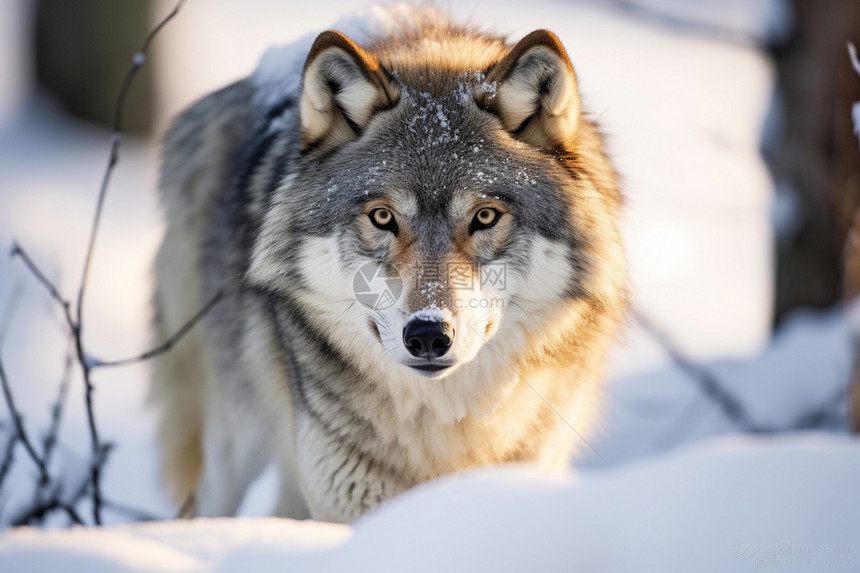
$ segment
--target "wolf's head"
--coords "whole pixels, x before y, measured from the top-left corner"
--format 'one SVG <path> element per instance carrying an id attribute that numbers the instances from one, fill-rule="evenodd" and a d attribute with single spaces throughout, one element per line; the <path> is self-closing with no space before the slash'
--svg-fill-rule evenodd
<path id="1" fill-rule="evenodd" d="M 511 47 L 501 40 L 435 22 L 360 47 L 344 35 L 330 30 L 317 37 L 304 66 L 300 111 L 301 155 L 275 196 L 256 245 L 250 276 L 292 298 L 329 343 L 377 368 L 433 378 L 446 377 L 464 365 L 481 368 L 476 356 L 496 353 L 495 360 L 523 360 L 542 346 L 564 354 L 563 345 L 577 345 L 576 332 L 595 310 L 620 303 L 624 264 L 615 223 L 619 200 L 613 174 L 592 124 L 582 117 L 575 73 L 564 47 L 553 33 L 538 29 Z"/>

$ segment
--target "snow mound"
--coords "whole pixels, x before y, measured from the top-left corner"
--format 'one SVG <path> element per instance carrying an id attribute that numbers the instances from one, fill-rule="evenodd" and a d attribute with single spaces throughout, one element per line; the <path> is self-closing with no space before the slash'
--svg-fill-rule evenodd
<path id="1" fill-rule="evenodd" d="M 17 530 L 0 537 L 0 571 L 172 572 L 235 571 L 449 571 L 672 571 L 721 572 L 762 570 L 799 571 L 856 571 L 860 520 L 860 498 L 855 491 L 860 479 L 860 441 L 819 434 L 811 434 L 773 439 L 725 439 L 617 470 L 554 478 L 524 467 L 500 467 L 453 476 L 415 488 L 357 522 L 354 527 L 277 519 L 202 520 L 117 526 L 105 529 Z"/>
<path id="2" fill-rule="evenodd" d="M 273 107 L 285 98 L 298 96 L 301 83 L 301 72 L 306 58 L 319 32 L 319 30 L 305 35 L 290 44 L 272 47 L 265 52 L 251 77 L 251 81 L 257 88 L 256 103 L 264 108 Z M 345 34 L 360 45 L 368 43 L 372 38 L 384 35 L 398 29 L 407 29 L 415 26 L 415 22 L 424 14 L 436 12 L 430 5 L 420 6 L 404 3 L 387 6 L 374 5 L 343 18 L 329 28 Z"/>

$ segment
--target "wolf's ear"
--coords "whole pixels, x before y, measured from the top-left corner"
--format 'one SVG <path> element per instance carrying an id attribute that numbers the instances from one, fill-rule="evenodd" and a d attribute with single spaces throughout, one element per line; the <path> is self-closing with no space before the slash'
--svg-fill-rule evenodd
<path id="1" fill-rule="evenodd" d="M 556 147 L 571 143 L 576 137 L 580 114 L 580 103 L 574 69 L 563 46 L 555 34 L 547 30 L 536 30 L 525 37 L 503 58 L 487 72 L 487 85 L 496 85 L 495 95 L 487 91 L 478 95 L 479 103 L 498 114 L 505 128 L 520 140 L 539 147 Z"/>
<path id="2" fill-rule="evenodd" d="M 335 31 L 325 31 L 317 37 L 308 55 L 303 71 L 301 104 L 300 108 L 303 148 L 307 149 L 323 144 L 327 147 L 339 146 L 360 136 L 376 112 L 390 107 L 396 102 L 399 92 L 389 80 L 375 58 L 342 33 Z"/>

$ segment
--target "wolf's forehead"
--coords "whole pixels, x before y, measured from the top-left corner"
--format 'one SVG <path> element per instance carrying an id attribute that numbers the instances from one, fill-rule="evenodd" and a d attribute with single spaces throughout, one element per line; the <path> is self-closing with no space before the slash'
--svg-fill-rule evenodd
<path id="1" fill-rule="evenodd" d="M 449 94 L 445 97 L 433 97 L 427 92 L 410 91 L 403 99 L 394 114 L 380 125 L 371 138 L 369 152 L 372 157 L 367 164 L 367 170 L 378 175 L 382 183 L 388 179 L 409 181 L 413 191 L 427 199 L 442 194 L 448 199 L 457 194 L 515 193 L 533 186 L 548 183 L 546 162 L 509 137 L 493 118 L 470 103 L 464 103 L 458 94 Z"/>
<path id="2" fill-rule="evenodd" d="M 379 49 L 373 50 L 385 68 L 402 82 L 432 92 L 461 74 L 487 70 L 503 56 L 506 50 L 503 39 L 469 34 L 451 34 L 451 30 L 437 30 L 435 34 L 428 30 L 428 34 L 422 39 L 413 38 L 391 44 L 379 45 Z"/>

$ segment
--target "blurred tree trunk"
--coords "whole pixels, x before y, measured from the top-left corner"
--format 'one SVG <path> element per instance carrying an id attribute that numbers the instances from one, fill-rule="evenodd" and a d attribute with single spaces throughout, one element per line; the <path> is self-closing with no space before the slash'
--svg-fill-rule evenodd
<path id="1" fill-rule="evenodd" d="M 123 78 L 129 69 L 132 59 L 151 28 L 150 3 L 146 0 L 38 0 L 35 19 L 36 73 L 38 84 L 53 95 L 69 113 L 108 126 L 112 125 L 117 95 Z M 149 133 L 152 124 L 154 93 L 152 67 L 148 64 L 139 73 L 126 101 L 123 118 L 123 132 Z"/>
<path id="2" fill-rule="evenodd" d="M 777 323 L 793 308 L 804 306 L 822 308 L 856 297 L 860 291 L 860 147 L 853 131 L 851 112 L 853 103 L 860 100 L 860 78 L 853 71 L 847 55 L 847 42 L 860 43 L 860 0 L 789 0 L 794 13 L 794 30 L 788 42 L 775 50 L 780 94 L 783 105 L 782 132 L 772 163 L 776 179 L 786 183 L 796 194 L 800 216 L 796 232 L 781 239 L 778 245 L 777 268 L 776 317 Z M 849 394 L 852 421 L 855 431 L 860 431 L 860 342 L 855 341 L 855 367 Z"/>
<path id="3" fill-rule="evenodd" d="M 782 241 L 778 248 L 776 308 L 776 321 L 781 320 L 788 311 L 799 306 L 830 307 L 843 298 L 845 279 L 860 289 L 860 273 L 848 278 L 845 273 L 844 247 L 860 200 L 860 153 L 850 120 L 852 102 L 860 100 L 860 79 L 853 73 L 847 55 L 846 45 L 849 40 L 860 41 L 860 0 L 791 0 L 795 29 L 787 44 L 776 50 L 779 89 L 783 105 L 782 134 L 774 164 L 777 179 L 787 182 L 797 195 L 801 220 L 796 233 Z"/>

